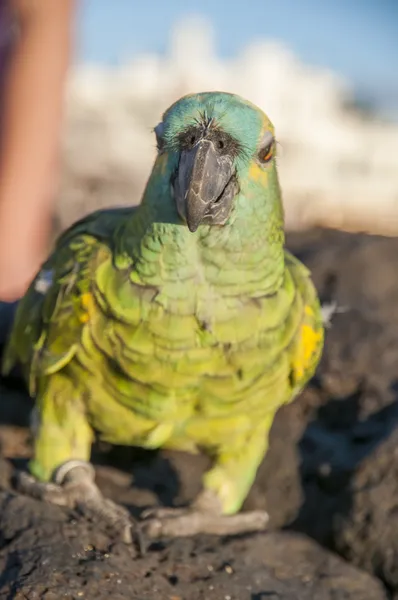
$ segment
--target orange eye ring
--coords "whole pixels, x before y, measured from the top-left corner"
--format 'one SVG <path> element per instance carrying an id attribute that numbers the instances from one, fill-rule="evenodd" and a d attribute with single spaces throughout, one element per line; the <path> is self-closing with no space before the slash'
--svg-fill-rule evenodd
<path id="1" fill-rule="evenodd" d="M 267 163 L 273 158 L 274 152 L 274 142 L 272 142 L 266 146 L 259 151 L 258 157 L 260 162 L 263 163 Z"/>

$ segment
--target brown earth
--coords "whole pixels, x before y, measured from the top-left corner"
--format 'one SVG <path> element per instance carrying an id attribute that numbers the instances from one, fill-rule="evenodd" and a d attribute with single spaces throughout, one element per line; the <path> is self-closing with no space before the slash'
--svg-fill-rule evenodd
<path id="1" fill-rule="evenodd" d="M 398 285 L 397 268 L 398 240 L 318 231 L 289 237 L 289 246 L 311 269 L 323 301 L 336 300 L 346 311 L 336 315 L 328 332 L 324 357 L 314 381 L 295 403 L 280 410 L 272 429 L 270 449 L 244 508 L 267 508 L 271 518 L 269 533 L 230 539 L 202 537 L 151 544 L 143 556 L 76 514 L 20 496 L 11 488 L 13 466 L 23 466 L 30 452 L 27 425 L 31 403 L 16 381 L 3 382 L 0 392 L 0 599 L 57 600 L 61 598 L 163 600 L 377 600 L 398 598 L 398 312 Z M 204 458 L 169 452 L 154 453 L 102 446 L 95 449 L 93 457 L 101 487 L 108 496 L 130 507 L 134 515 L 143 507 L 156 503 L 167 505 L 189 501 L 199 489 L 200 475 L 207 464 Z"/>

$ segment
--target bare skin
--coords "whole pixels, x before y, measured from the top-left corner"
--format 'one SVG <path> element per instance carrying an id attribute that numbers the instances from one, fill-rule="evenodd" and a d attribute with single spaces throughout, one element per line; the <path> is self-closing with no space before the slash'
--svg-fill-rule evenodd
<path id="1" fill-rule="evenodd" d="M 33 497 L 55 504 L 77 509 L 86 516 L 99 519 L 117 533 L 125 543 L 132 543 L 134 536 L 134 530 L 142 533 L 150 539 L 181 537 L 199 534 L 228 535 L 262 531 L 266 529 L 269 515 L 263 511 L 255 511 L 223 516 L 220 504 L 216 496 L 209 491 L 201 492 L 194 503 L 189 508 L 156 508 L 145 511 L 139 524 L 134 523 L 127 509 L 116 504 L 103 496 L 94 481 L 95 474 L 93 468 L 89 463 L 70 461 L 61 467 L 54 476 L 54 483 L 42 483 L 25 473 L 18 473 L 17 486 L 18 490 Z"/>
<path id="2" fill-rule="evenodd" d="M 48 251 L 48 237 L 51 225 L 54 195 L 57 183 L 59 139 L 62 122 L 64 87 L 70 58 L 73 18 L 76 0 L 10 0 L 19 26 L 19 35 L 16 40 L 5 82 L 2 120 L 3 118 L 0 161 L 0 300 L 10 302 L 22 296 L 40 266 Z"/>

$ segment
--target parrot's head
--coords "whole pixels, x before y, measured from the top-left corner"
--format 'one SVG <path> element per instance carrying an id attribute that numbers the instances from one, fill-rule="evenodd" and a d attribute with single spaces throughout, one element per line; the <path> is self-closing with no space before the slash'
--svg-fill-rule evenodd
<path id="1" fill-rule="evenodd" d="M 223 226 L 234 213 L 244 209 L 252 197 L 261 197 L 261 202 L 266 203 L 277 195 L 279 200 L 279 188 L 274 157 L 275 151 L 274 128 L 266 115 L 257 107 L 237 95 L 218 92 L 207 92 L 183 97 L 171 106 L 165 113 L 162 120 L 155 129 L 158 150 L 157 171 L 163 177 L 167 178 L 178 213 L 191 232 L 196 231 L 200 224 Z"/>

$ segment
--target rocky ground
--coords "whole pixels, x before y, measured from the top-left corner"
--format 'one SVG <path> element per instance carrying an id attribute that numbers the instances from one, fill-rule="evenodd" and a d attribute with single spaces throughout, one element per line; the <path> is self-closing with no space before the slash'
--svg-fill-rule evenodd
<path id="1" fill-rule="evenodd" d="M 398 396 L 398 281 L 397 270 L 398 240 L 316 231 L 289 237 L 289 246 L 311 269 L 324 301 L 336 300 L 346 310 L 336 315 L 328 332 L 324 356 L 316 378 L 296 402 L 280 411 L 272 429 L 270 449 L 244 508 L 267 507 L 271 517 L 269 533 L 230 539 L 203 537 L 152 544 L 143 557 L 78 515 L 19 496 L 12 488 L 12 469 L 25 463 L 30 451 L 27 427 L 30 402 L 15 382 L 3 382 L 0 392 L 0 599 L 11 600 L 105 599 L 170 600 L 398 600 Z M 147 453 L 103 446 L 95 449 L 94 460 L 102 490 L 137 513 L 141 507 L 156 503 L 169 504 L 187 501 L 197 493 L 201 473 L 207 464 L 204 458 L 175 453 Z"/>

